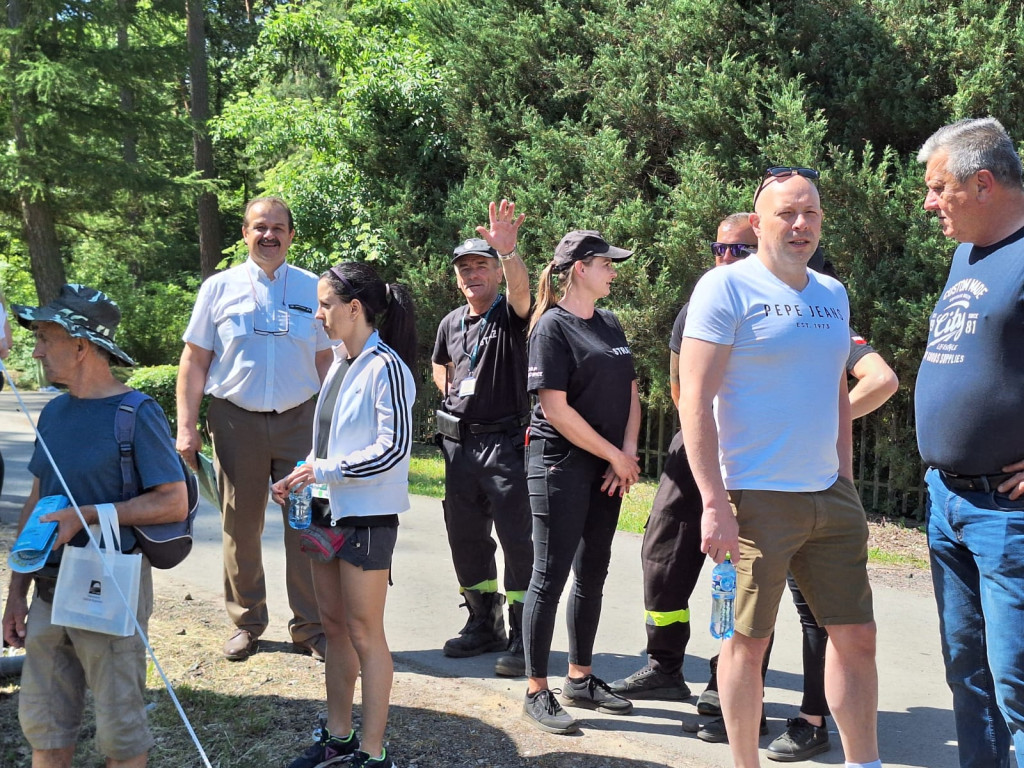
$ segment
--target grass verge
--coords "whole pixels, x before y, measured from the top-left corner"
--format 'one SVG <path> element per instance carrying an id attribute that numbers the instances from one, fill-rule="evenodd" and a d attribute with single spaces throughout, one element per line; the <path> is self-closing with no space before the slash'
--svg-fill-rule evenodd
<path id="1" fill-rule="evenodd" d="M 927 559 L 921 557 L 890 552 L 877 547 L 870 547 L 868 551 L 869 562 L 877 565 L 888 566 L 903 566 L 912 567 L 916 569 L 927 569 L 930 567 Z"/>
<path id="2" fill-rule="evenodd" d="M 422 444 L 414 444 L 412 453 L 409 478 L 409 493 L 437 498 L 444 498 L 444 460 L 439 449 L 433 446 Z M 624 498 L 618 526 L 619 530 L 635 533 L 642 532 L 652 505 L 658 483 L 647 481 L 642 481 L 633 486 L 629 494 Z"/>

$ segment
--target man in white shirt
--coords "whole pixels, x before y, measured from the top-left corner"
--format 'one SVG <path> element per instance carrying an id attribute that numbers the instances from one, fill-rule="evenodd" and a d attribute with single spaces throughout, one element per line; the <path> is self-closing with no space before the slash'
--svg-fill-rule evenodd
<path id="1" fill-rule="evenodd" d="M 321 323 L 315 319 L 318 277 L 285 262 L 295 232 L 290 210 L 281 198 L 268 197 L 251 200 L 246 209 L 241 232 L 250 252 L 246 263 L 209 277 L 201 287 L 185 334 L 177 384 L 178 453 L 194 468 L 202 442 L 197 426 L 203 394 L 211 395 L 206 424 L 212 438 L 222 509 L 225 601 L 228 615 L 237 628 L 222 649 L 226 658 L 240 661 L 255 652 L 269 621 L 261 542 L 270 483 L 285 477 L 310 450 L 315 398 L 333 353 Z M 288 625 L 295 649 L 322 659 L 326 644 L 319 619 L 308 558 L 299 550 L 299 533 L 285 523 L 286 585 L 293 616 Z"/>
<path id="2" fill-rule="evenodd" d="M 723 643 L 719 666 L 720 698 L 734 763 L 739 768 L 759 766 L 757 746 L 760 714 L 761 666 L 786 584 L 786 571 L 792 572 L 817 621 L 829 634 L 825 673 L 827 698 L 840 732 L 848 767 L 879 768 L 877 738 L 877 680 L 872 600 L 867 575 L 867 524 L 852 478 L 851 406 L 847 390 L 845 364 L 849 350 L 849 301 L 840 282 L 806 268 L 818 245 L 822 213 L 812 168 L 770 167 L 757 191 L 751 223 L 758 238 L 758 253 L 726 269 L 714 269 L 700 279 L 693 293 L 680 352 L 680 414 L 685 448 L 702 501 L 702 550 L 721 563 L 729 553 L 737 567 L 735 635 Z"/>

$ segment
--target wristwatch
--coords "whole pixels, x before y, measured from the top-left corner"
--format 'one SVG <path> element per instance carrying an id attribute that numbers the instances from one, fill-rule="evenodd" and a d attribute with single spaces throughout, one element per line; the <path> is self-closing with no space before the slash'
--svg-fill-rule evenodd
<path id="1" fill-rule="evenodd" d="M 507 261 L 513 259 L 517 254 L 517 244 L 509 253 L 505 254 L 498 254 L 501 261 Z"/>

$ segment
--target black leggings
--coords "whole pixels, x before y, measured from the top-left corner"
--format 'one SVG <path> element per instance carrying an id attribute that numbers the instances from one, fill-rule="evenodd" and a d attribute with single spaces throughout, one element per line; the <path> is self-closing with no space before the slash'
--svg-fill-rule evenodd
<path id="1" fill-rule="evenodd" d="M 818 625 L 792 574 L 787 574 L 787 580 L 802 625 L 803 679 L 803 694 L 801 710 L 807 714 L 824 716 L 830 714 L 825 694 L 824 680 L 825 658 L 828 636 L 827 631 Z"/>
<path id="2" fill-rule="evenodd" d="M 534 438 L 528 448 L 527 476 L 533 520 L 534 559 L 532 576 L 523 611 L 523 634 L 526 670 L 529 677 L 547 678 L 548 661 L 559 600 L 571 568 L 574 574 L 574 584 L 567 607 L 570 664 L 590 666 L 600 614 L 603 593 L 621 502 L 617 494 L 610 497 L 599 490 L 608 463 L 562 439 L 549 440 Z"/>

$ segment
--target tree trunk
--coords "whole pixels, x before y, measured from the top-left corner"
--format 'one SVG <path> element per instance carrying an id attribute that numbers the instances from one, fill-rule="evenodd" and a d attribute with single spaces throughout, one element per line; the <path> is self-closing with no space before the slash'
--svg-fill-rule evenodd
<path id="1" fill-rule="evenodd" d="M 32 275 L 40 305 L 47 303 L 58 296 L 62 285 L 66 282 L 64 264 L 61 257 L 53 210 L 48 199 L 42 196 L 34 200 L 30 200 L 23 196 L 21 201 L 24 237 L 29 251 Z"/>
<path id="2" fill-rule="evenodd" d="M 210 116 L 206 46 L 202 0 L 186 0 L 187 26 L 187 39 L 189 54 L 190 110 L 193 126 L 193 150 L 195 167 L 202 179 L 211 181 L 217 178 L 212 142 L 207 131 L 207 122 Z M 211 190 L 201 193 L 197 202 L 201 273 L 204 280 L 215 272 L 223 247 L 217 194 Z"/>
<path id="3" fill-rule="evenodd" d="M 25 132 L 23 109 L 15 88 L 8 91 L 15 148 L 19 158 L 19 180 L 16 193 L 20 204 L 24 238 L 28 247 L 32 275 L 40 304 L 45 304 L 59 295 L 60 288 L 65 282 L 65 270 L 60 250 L 53 207 L 47 194 L 34 191 L 34 185 L 25 177 L 24 162 L 33 152 Z M 8 0 L 8 26 L 15 33 L 11 35 L 9 49 L 11 68 L 17 70 L 22 50 L 22 41 L 19 33 L 23 23 L 24 0 Z"/>
<path id="4" fill-rule="evenodd" d="M 118 0 L 118 6 L 121 16 L 117 31 L 117 45 L 119 52 L 127 54 L 130 47 L 128 32 L 129 21 L 134 13 L 136 4 L 135 0 Z M 123 137 L 122 154 L 125 163 L 134 166 L 138 161 L 136 129 L 129 118 L 125 123 L 127 127 Z M 119 91 L 119 99 L 122 112 L 127 116 L 131 116 L 135 109 L 134 91 L 128 86 L 122 85 Z"/>

